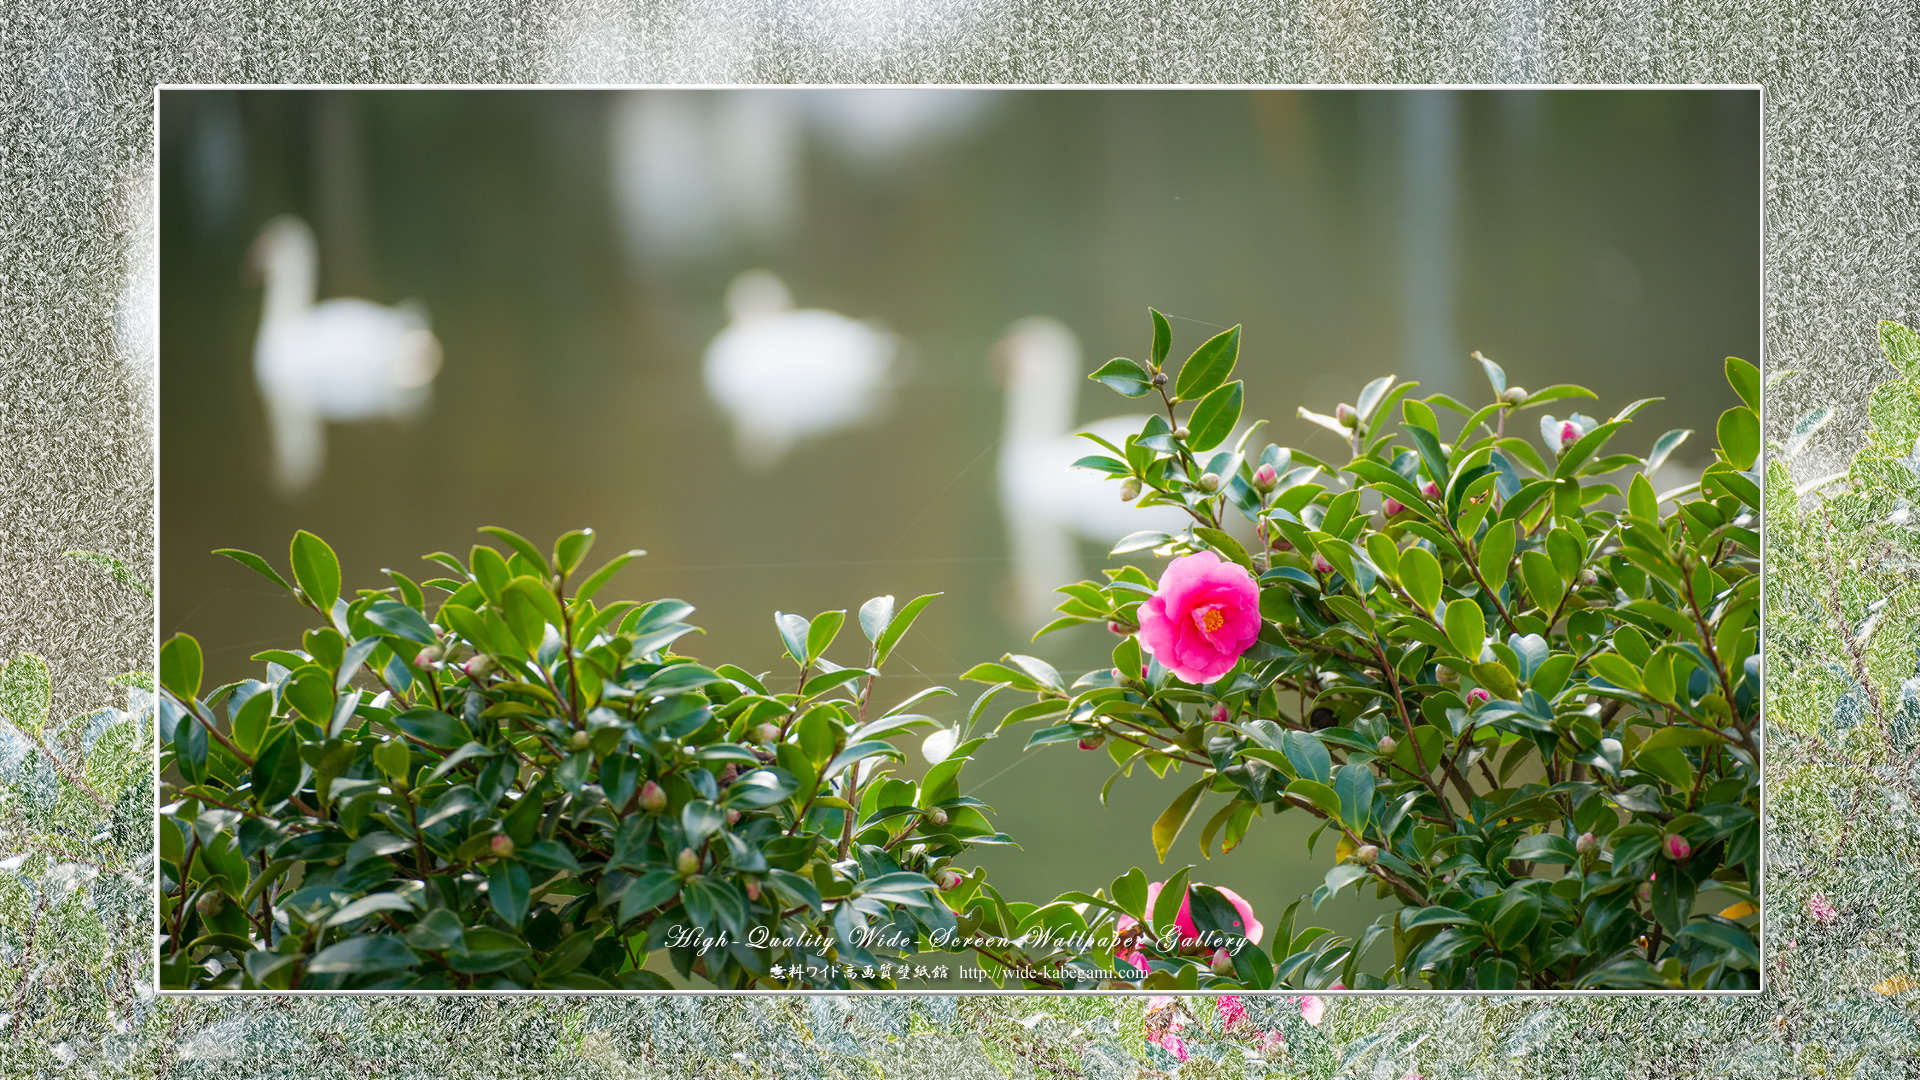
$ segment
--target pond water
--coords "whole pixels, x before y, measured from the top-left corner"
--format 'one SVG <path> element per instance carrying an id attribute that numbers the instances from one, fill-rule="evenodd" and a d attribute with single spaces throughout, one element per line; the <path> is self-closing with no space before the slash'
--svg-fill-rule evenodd
<path id="1" fill-rule="evenodd" d="M 1149 304 L 1171 316 L 1178 356 L 1228 324 L 1243 323 L 1248 418 L 1268 417 L 1272 440 L 1331 455 L 1337 440 L 1293 416 L 1299 404 L 1327 413 L 1376 375 L 1395 374 L 1461 397 L 1488 392 L 1468 353 L 1478 348 L 1527 387 L 1574 381 L 1596 389 L 1602 416 L 1639 397 L 1663 396 L 1623 438 L 1641 453 L 1668 427 L 1700 432 L 1675 457 L 1704 465 L 1716 416 L 1735 402 L 1720 373 L 1725 355 L 1760 359 L 1757 92 L 759 91 L 166 92 L 161 113 L 161 633 L 192 632 L 206 648 L 209 685 L 259 673 L 249 655 L 296 639 L 303 612 L 211 548 L 245 547 L 281 563 L 295 529 L 315 530 L 340 552 L 350 587 L 384 584 L 381 567 L 428 574 L 422 553 L 467 550 L 479 525 L 502 524 L 541 541 L 577 526 L 599 531 L 598 553 L 648 549 L 603 596 L 687 599 L 705 631 L 686 651 L 762 671 L 782 666 L 772 612 L 855 608 L 872 595 L 942 593 L 900 649 L 880 693 L 895 700 L 936 681 L 973 697 L 957 676 L 976 662 L 1027 651 L 1075 672 L 1100 664 L 1113 639 L 1094 627 L 1027 641 L 1041 622 L 1023 575 L 1097 575 L 1106 547 L 1065 533 L 1008 530 L 997 462 L 1020 433 L 1004 412 L 1005 332 L 1017 319 L 1045 315 L 1077 335 L 1085 369 L 1147 348 Z M 318 296 L 419 303 L 444 360 L 412 419 L 325 424 L 315 476 L 298 490 L 276 482 L 273 434 L 251 364 L 263 294 L 245 279 L 248 248 L 268 219 L 291 212 L 311 224 L 318 248 Z M 1058 746 L 1021 753 L 1022 734 L 990 745 L 967 774 L 1022 850 L 990 849 L 979 859 L 1006 897 L 1033 901 L 1100 886 L 1136 864 L 1160 878 L 1147 829 L 1184 782 L 1140 771 L 1098 803 L 1107 757 Z M 838 313 L 812 328 L 835 357 L 872 349 L 883 379 L 828 359 L 815 378 L 771 394 L 751 339 L 732 376 L 703 373 L 703 357 L 730 322 L 728 287 L 756 268 L 777 276 L 797 306 Z M 1294 813 L 1258 823 L 1240 848 L 1202 860 L 1196 820 L 1167 860 L 1249 897 L 1268 924 L 1331 866 L 1331 844 L 1305 854 L 1310 819 Z M 1081 421 L 1137 410 L 1105 389 L 1079 379 L 1059 404 Z M 1316 918 L 1353 935 L 1385 905 L 1346 893 Z M 766 277 L 735 290 L 736 312 L 779 305 Z M 858 406 L 826 417 L 817 391 L 837 384 Z M 791 439 L 737 438 L 738 415 L 757 431 L 786 422 Z"/>

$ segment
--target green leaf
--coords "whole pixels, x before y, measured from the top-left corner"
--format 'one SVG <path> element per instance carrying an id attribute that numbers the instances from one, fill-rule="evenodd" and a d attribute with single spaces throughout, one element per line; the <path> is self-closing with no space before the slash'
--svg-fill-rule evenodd
<path id="1" fill-rule="evenodd" d="M 631 881 L 622 892 L 616 923 L 623 924 L 640 915 L 663 905 L 678 893 L 681 879 L 666 870 L 653 870 Z"/>
<path id="2" fill-rule="evenodd" d="M 383 911 L 415 911 L 414 907 L 408 900 L 397 893 L 381 892 L 362 897 L 348 904 L 336 912 L 323 923 L 326 928 L 342 926 Z"/>
<path id="3" fill-rule="evenodd" d="M 419 611 L 395 601 L 381 600 L 370 605 L 365 612 L 367 620 L 386 633 L 423 645 L 432 644 L 436 640 L 426 620 Z"/>
<path id="4" fill-rule="evenodd" d="M 382 932 L 354 937 L 327 947 L 311 957 L 304 969 L 311 974 L 359 974 L 408 969 L 420 962 L 418 956 L 397 937 Z"/>
<path id="5" fill-rule="evenodd" d="M 1149 307 L 1153 330 L 1151 352 L 1151 364 L 1156 369 L 1162 366 L 1170 352 L 1172 335 L 1169 323 L 1165 316 L 1157 310 Z"/>
<path id="6" fill-rule="evenodd" d="M 1758 411 L 1760 407 L 1760 374 L 1758 368 L 1750 362 L 1734 357 L 1726 357 L 1725 362 L 1725 372 L 1728 382 L 1750 410 Z"/>
<path id="7" fill-rule="evenodd" d="M 1340 766 L 1334 784 L 1334 790 L 1340 805 L 1340 820 L 1357 834 L 1362 834 L 1369 824 L 1376 779 L 1371 766 L 1355 762 Z"/>
<path id="8" fill-rule="evenodd" d="M 337 558 L 331 548 L 317 536 L 304 530 L 299 530 L 290 545 L 290 563 L 297 582 L 310 601 L 323 613 L 330 611 L 341 590 L 341 571 Z"/>
<path id="9" fill-rule="evenodd" d="M 575 589 L 574 602 L 584 602 L 590 600 L 613 576 L 620 569 L 633 559 L 645 555 L 646 551 L 642 549 L 633 549 L 614 557 L 591 575 Z"/>
<path id="10" fill-rule="evenodd" d="M 1431 613 L 1438 602 L 1443 588 L 1443 578 L 1441 568 L 1436 557 L 1424 548 L 1416 546 L 1407 549 L 1400 557 L 1400 578 L 1410 597 L 1423 611 Z"/>
<path id="11" fill-rule="evenodd" d="M 531 951 L 527 945 L 515 935 L 490 927 L 478 927 L 464 932 L 460 949 L 448 953 L 446 959 L 448 966 L 463 973 L 485 973 L 509 967 L 528 956 Z"/>
<path id="12" fill-rule="evenodd" d="M 517 927 L 527 914 L 531 882 L 525 867 L 513 859 L 497 860 L 487 875 L 489 905 L 508 924 Z"/>
<path id="13" fill-rule="evenodd" d="M 208 752 L 206 728 L 197 716 L 190 711 L 182 716 L 176 726 L 173 744 L 175 766 L 190 783 L 197 783 L 205 778 Z"/>
<path id="14" fill-rule="evenodd" d="M 200 646 L 193 637 L 184 633 L 177 633 L 161 646 L 159 674 L 161 684 L 182 703 L 194 701 L 200 687 L 202 676 L 202 658 Z M 29 654 L 24 654 L 8 665 L 7 680 L 10 686 L 15 678 L 13 671 L 14 665 Z M 10 710 L 7 717 L 19 724 Z M 44 663 L 34 659 L 40 666 L 44 676 Z M 44 710 L 40 716 L 43 724 L 45 716 Z"/>
<path id="15" fill-rule="evenodd" d="M 1178 795 L 1154 823 L 1151 832 L 1153 845 L 1160 862 L 1164 864 L 1166 853 L 1193 814 L 1202 795 L 1211 782 L 1209 778 L 1202 778 L 1188 787 Z"/>
<path id="16" fill-rule="evenodd" d="M 846 612 L 842 609 L 823 612 L 810 622 L 805 645 L 806 651 L 806 659 L 810 662 L 819 659 L 831 644 L 844 623 Z"/>
<path id="17" fill-rule="evenodd" d="M 567 532 L 556 541 L 553 565 L 564 575 L 571 575 L 572 571 L 578 567 L 591 547 L 595 538 L 594 531 L 589 528 Z"/>
<path id="18" fill-rule="evenodd" d="M 1595 393 L 1583 387 L 1566 384 L 1560 384 L 1545 388 L 1530 395 L 1521 402 L 1521 408 L 1572 397 L 1598 398 Z"/>
<path id="19" fill-rule="evenodd" d="M 1181 400 L 1191 400 L 1205 396 L 1225 383 L 1237 362 L 1241 327 L 1237 325 L 1209 339 L 1196 349 L 1182 365 L 1175 384 L 1175 393 Z"/>
<path id="20" fill-rule="evenodd" d="M 1486 631 L 1484 615 L 1478 605 L 1469 600 L 1461 599 L 1448 604 L 1445 611 L 1444 626 L 1449 643 L 1457 655 L 1471 661 L 1477 660 L 1485 643 Z"/>
<path id="21" fill-rule="evenodd" d="M 1088 377 L 1094 381 L 1100 382 L 1127 397 L 1139 397 L 1145 395 L 1152 387 L 1147 371 L 1132 359 L 1116 358 L 1109 361 Z"/>
<path id="22" fill-rule="evenodd" d="M 1614 685 L 1625 689 L 1638 691 L 1643 688 L 1640 670 L 1615 653 L 1603 653 L 1593 657 L 1588 663 L 1598 675 Z"/>
<path id="23" fill-rule="evenodd" d="M 278 733 L 269 739 L 257 754 L 251 775 L 252 793 L 261 808 L 270 808 L 286 800 L 296 792 L 303 772 L 299 751 L 300 744 L 290 725 L 283 725 Z M 265 693 L 255 697 L 271 697 Z M 182 723 L 196 723 L 184 719 Z"/>
<path id="24" fill-rule="evenodd" d="M 123 560 L 105 553 L 83 550 L 71 550 L 63 553 L 65 557 L 78 559 L 105 571 L 121 584 L 137 589 L 150 598 L 154 595 L 152 590 L 136 578 L 131 570 Z"/>
<path id="25" fill-rule="evenodd" d="M 1505 394 L 1507 387 L 1507 379 L 1503 368 L 1496 363 L 1486 358 L 1476 351 L 1471 356 L 1481 365 L 1493 391 L 1493 395 L 1496 399 L 1500 398 Z"/>
<path id="26" fill-rule="evenodd" d="M 1758 454 L 1760 442 L 1758 416 L 1750 408 L 1736 407 L 1726 411 L 1720 416 L 1717 427 L 1721 448 L 1729 463 L 1737 470 L 1746 471 L 1752 468 Z"/>
<path id="27" fill-rule="evenodd" d="M 1157 937 L 1174 926 L 1180 908 L 1187 895 L 1189 878 L 1192 867 L 1188 866 L 1181 869 L 1168 878 L 1154 901 L 1148 924 Z"/>
<path id="28" fill-rule="evenodd" d="M 1535 604 L 1542 611 L 1549 614 L 1556 610 L 1565 593 L 1566 583 L 1561 578 L 1551 559 L 1545 552 L 1538 550 L 1524 552 L 1521 558 L 1522 577 Z"/>
<path id="29" fill-rule="evenodd" d="M 1332 776 L 1331 757 L 1324 744 L 1312 735 L 1301 731 L 1288 730 L 1284 734 L 1281 749 L 1299 777 L 1315 781 L 1323 785 L 1329 782 Z"/>
<path id="30" fill-rule="evenodd" d="M 45 728 L 50 712 L 51 692 L 49 671 L 44 660 L 34 654 L 22 652 L 6 665 L 4 674 L 0 676 L 0 714 L 27 735 L 36 739 Z M 190 701 L 199 684 L 198 649 L 196 643 L 193 647 L 192 689 L 182 700 Z M 162 649 L 162 675 L 167 673 L 166 650 Z"/>
<path id="31" fill-rule="evenodd" d="M 528 540 L 515 532 L 498 526 L 482 526 L 478 531 L 491 535 L 506 543 L 546 576 L 552 576 L 553 569 L 542 552 Z"/>
<path id="32" fill-rule="evenodd" d="M 891 594 L 872 598 L 860 607 L 858 615 L 859 622 L 863 632 L 871 642 L 877 644 L 879 638 L 893 618 L 895 600 Z"/>
<path id="33" fill-rule="evenodd" d="M 875 647 L 875 666 L 883 664 L 928 603 L 942 593 L 921 595 L 909 602 L 894 616 L 876 642 Z"/>
<path id="34" fill-rule="evenodd" d="M 1692 433 L 1692 429 L 1674 429 L 1667 432 L 1657 439 L 1643 467 L 1642 474 L 1651 474 L 1663 464 L 1674 450 L 1680 446 Z"/>
<path id="35" fill-rule="evenodd" d="M 1297 779 L 1287 785 L 1285 793 L 1303 798 L 1335 819 L 1340 816 L 1340 799 L 1336 792 L 1326 784 L 1308 779 Z"/>
<path id="36" fill-rule="evenodd" d="M 1478 561 L 1479 570 L 1489 589 L 1497 593 L 1506 583 L 1516 540 L 1516 531 L 1513 523 L 1507 519 L 1491 523 L 1482 541 Z"/>
<path id="37" fill-rule="evenodd" d="M 1111 894 L 1118 905 L 1143 924 L 1148 922 L 1145 908 L 1147 893 L 1147 882 L 1142 871 L 1137 866 L 1114 880 L 1111 885 Z"/>
<path id="38" fill-rule="evenodd" d="M 292 594 L 293 588 L 264 558 L 252 553 L 236 549 L 216 549 L 211 553 L 225 556 L 253 570 Z"/>
<path id="39" fill-rule="evenodd" d="M 452 715 L 429 708 L 422 707 L 408 710 L 395 716 L 388 723 L 418 740 L 433 746 L 443 748 L 452 748 L 462 744 L 472 737 L 463 723 Z"/>
<path id="40" fill-rule="evenodd" d="M 1213 449 L 1228 437 L 1241 414 L 1243 399 L 1243 382 L 1235 380 L 1208 393 L 1194 408 L 1188 424 L 1190 432 L 1187 444 L 1193 452 L 1202 452 Z"/>

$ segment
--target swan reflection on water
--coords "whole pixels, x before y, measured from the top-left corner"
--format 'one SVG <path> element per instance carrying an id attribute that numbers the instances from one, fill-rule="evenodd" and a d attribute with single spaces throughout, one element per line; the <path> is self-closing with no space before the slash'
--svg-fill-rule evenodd
<path id="1" fill-rule="evenodd" d="M 726 302 L 731 322 L 709 343 L 702 369 L 708 394 L 732 422 L 737 456 L 748 467 L 765 471 L 779 465 L 796 443 L 858 425 L 877 415 L 886 401 L 898 350 L 897 338 L 877 327 L 822 308 L 794 310 L 788 288 L 771 272 L 756 270 L 740 274 L 727 289 Z"/>
<path id="2" fill-rule="evenodd" d="M 425 309 L 412 301 L 391 308 L 360 299 L 337 298 L 315 303 L 318 257 L 314 232 L 298 217 L 281 216 L 268 223 L 249 250 L 248 263 L 264 283 L 263 311 L 254 351 L 254 374 L 264 401 L 272 439 L 274 487 L 286 498 L 300 494 L 319 480 L 325 461 L 326 423 L 413 419 L 425 409 L 442 359 L 440 344 L 430 330 Z"/>
<path id="3" fill-rule="evenodd" d="M 1068 328 L 1052 318 L 1034 317 L 1013 324 L 996 347 L 994 359 L 1005 380 L 1004 430 L 998 466 L 998 488 L 1013 568 L 1014 587 L 1021 617 L 1036 626 L 1050 618 L 1059 587 L 1082 579 L 1076 544 L 1082 539 L 1108 547 L 1128 534 L 1145 529 L 1176 533 L 1192 521 L 1182 510 L 1168 506 L 1141 507 L 1119 499 L 1120 486 L 1099 472 L 1072 467 L 1075 460 L 1102 452 L 1096 444 L 1075 434 L 1088 431 L 1118 445 L 1143 428 L 1146 415 L 1114 416 L 1076 425 L 1074 419 L 1079 391 L 1086 380 L 1079 342 Z"/>

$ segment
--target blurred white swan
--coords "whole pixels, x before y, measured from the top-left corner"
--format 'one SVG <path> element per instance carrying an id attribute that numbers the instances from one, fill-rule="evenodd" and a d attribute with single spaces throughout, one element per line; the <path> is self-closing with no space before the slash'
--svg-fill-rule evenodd
<path id="1" fill-rule="evenodd" d="M 727 289 L 726 304 L 732 322 L 711 341 L 704 358 L 704 380 L 710 395 L 734 425 L 736 451 L 743 464 L 763 470 L 777 465 L 797 442 L 858 424 L 876 412 L 884 400 L 897 352 L 897 339 L 878 328 L 837 313 L 819 309 L 794 310 L 788 288 L 771 272 L 756 270 L 740 274 Z"/>
<path id="2" fill-rule="evenodd" d="M 325 460 L 325 423 L 412 418 L 428 403 L 431 383 L 442 364 L 441 346 L 429 329 L 425 309 L 412 301 L 390 308 L 359 299 L 333 299 L 315 304 L 317 247 L 312 229 L 295 216 L 281 216 L 268 223 L 249 251 L 249 264 L 264 280 L 263 314 L 254 350 L 255 375 L 266 406 L 273 447 L 273 480 L 284 497 L 298 494 L 317 480 Z"/>
<path id="3" fill-rule="evenodd" d="M 1035 625 L 1046 620 L 1059 598 L 1054 589 L 1082 578 L 1074 544 L 1076 536 L 1108 546 L 1130 533 L 1149 529 L 1175 533 L 1192 521 L 1185 512 L 1170 506 L 1139 507 L 1120 499 L 1119 484 L 1092 470 L 1071 467 L 1081 457 L 1107 453 L 1076 432 L 1092 432 L 1118 446 L 1144 426 L 1146 415 L 1125 415 L 1074 425 L 1075 404 L 1085 376 L 1079 343 L 1068 328 L 1052 318 L 1034 317 L 1015 323 L 996 347 L 996 360 L 1003 366 L 1006 382 L 1005 422 L 999 461 L 999 493 L 1008 532 L 1015 587 L 1023 618 Z"/>

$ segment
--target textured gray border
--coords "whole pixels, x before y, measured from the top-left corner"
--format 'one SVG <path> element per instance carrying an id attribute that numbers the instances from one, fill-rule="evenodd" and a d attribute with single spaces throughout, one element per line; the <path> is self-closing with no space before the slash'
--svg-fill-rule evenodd
<path id="1" fill-rule="evenodd" d="M 1747 4 L 1505 1 L 1460 12 L 1402 2 L 1129 4 L 949 2 L 632 4 L 563 0 L 463 4 L 189 3 L 150 8 L 48 0 L 0 14 L 7 77 L 0 86 L 0 601 L 0 653 L 32 648 L 51 662 L 59 716 L 105 703 L 107 677 L 150 662 L 150 604 L 63 564 L 59 552 L 82 546 L 140 560 L 153 544 L 152 388 L 138 307 L 120 304 L 145 257 L 153 89 L 160 82 L 1428 82 L 1758 82 L 1767 86 L 1767 367 L 1802 371 L 1771 403 L 1769 429 L 1819 403 L 1841 411 L 1795 468 L 1803 480 L 1837 466 L 1864 428 L 1866 391 L 1887 375 L 1871 339 L 1878 318 L 1920 323 L 1920 264 L 1911 248 L 1920 212 L 1920 13 L 1904 0 Z M 1031 999 L 902 998 L 896 1008 L 831 998 L 765 1003 L 738 999 L 179 1001 L 109 1003 L 49 975 L 56 1008 L 0 1049 L 0 1075 L 66 1071 L 151 1075 L 716 1075 L 722 1073 L 1126 1074 L 1171 1064 L 1137 1048 L 1126 1003 L 1106 999 L 1107 1020 Z M 1289 1034 L 1294 1070 L 1313 1076 L 1439 1076 L 1910 1075 L 1920 1043 L 1908 1005 L 1850 983 L 1858 954 L 1912 955 L 1914 860 L 1888 851 L 1876 865 L 1892 918 L 1843 953 L 1760 999 L 1569 1001 L 1424 999 L 1335 1003 L 1323 1028 Z M 1112 1048 L 1062 1053 L 1111 1026 Z"/>

